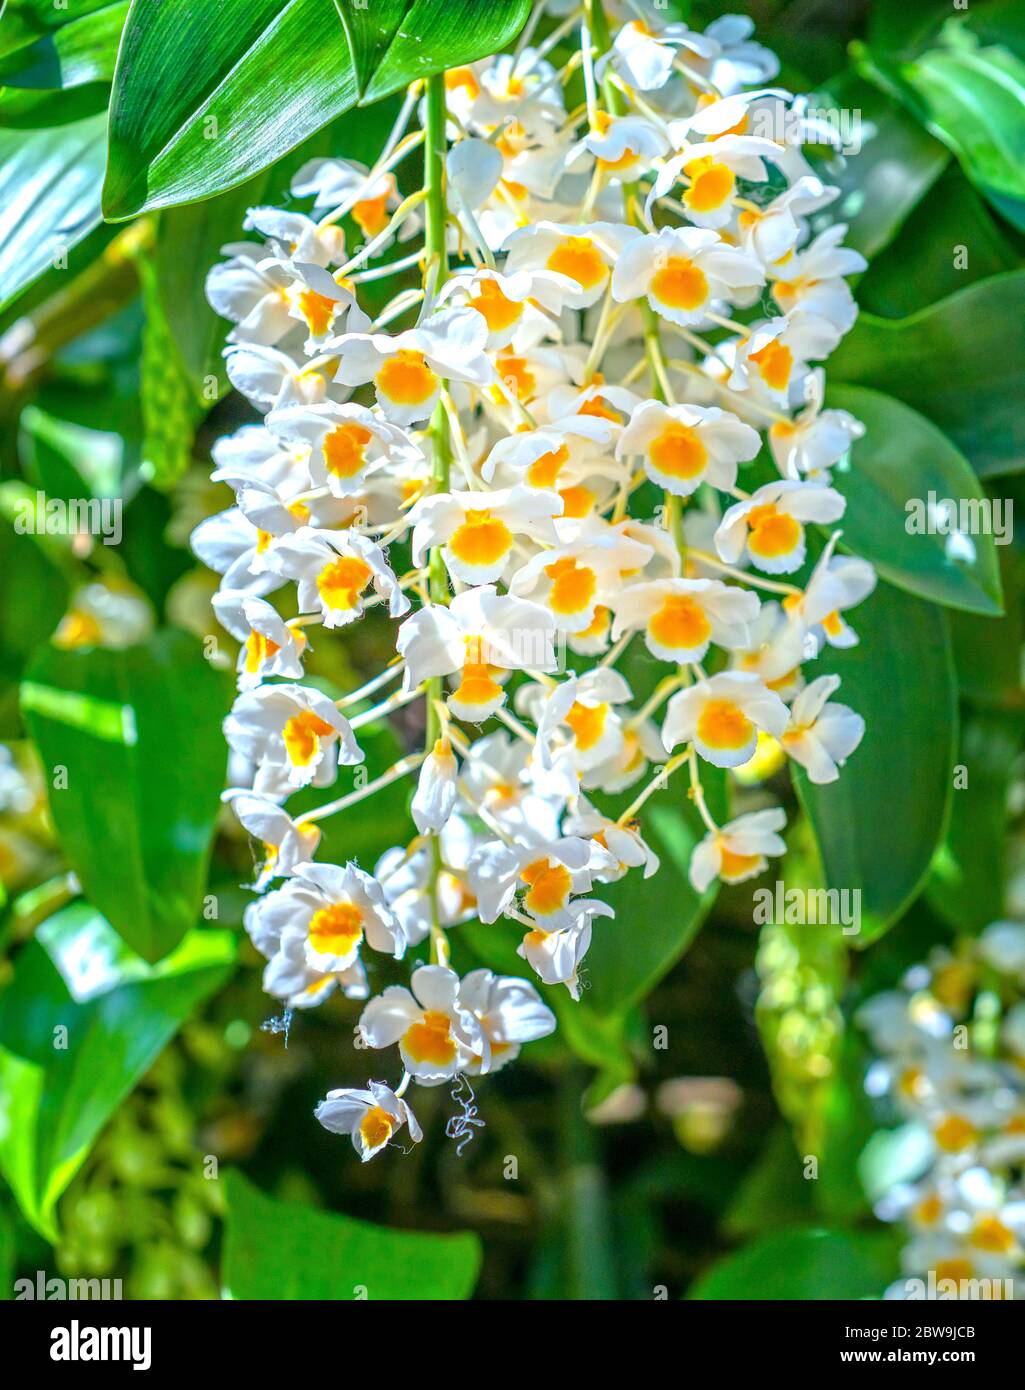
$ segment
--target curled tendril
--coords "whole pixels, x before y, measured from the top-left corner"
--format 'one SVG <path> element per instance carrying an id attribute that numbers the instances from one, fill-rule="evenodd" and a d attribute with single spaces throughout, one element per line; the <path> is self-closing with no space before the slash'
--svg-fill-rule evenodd
<path id="1" fill-rule="evenodd" d="M 475 1095 L 468 1079 L 464 1074 L 460 1073 L 455 1079 L 455 1083 L 450 1092 L 451 1097 L 461 1108 L 462 1113 L 451 1116 L 447 1122 L 445 1132 L 447 1137 L 456 1141 L 457 1156 L 462 1157 L 465 1147 L 474 1140 L 476 1130 L 485 1127 L 485 1121 L 479 1117 L 475 1101 Z"/>

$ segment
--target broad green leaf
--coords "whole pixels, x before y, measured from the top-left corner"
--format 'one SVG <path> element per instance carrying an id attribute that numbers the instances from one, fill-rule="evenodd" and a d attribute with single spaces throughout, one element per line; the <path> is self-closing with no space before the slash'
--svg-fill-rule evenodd
<path id="1" fill-rule="evenodd" d="M 960 933 L 976 933 L 1003 914 L 1008 812 L 1007 801 L 1011 770 L 1022 745 L 1024 728 L 1022 714 L 988 711 L 968 714 L 964 722 L 960 758 L 963 773 L 954 783 L 951 817 L 946 839 L 935 857 L 926 895 L 934 911 Z"/>
<path id="2" fill-rule="evenodd" d="M 30 667 L 22 687 L 22 707 L 51 782 L 50 805 L 64 851 L 86 893 L 135 951 L 154 962 L 173 949 L 197 919 L 226 764 L 220 723 L 232 698 L 230 677 L 208 665 L 196 638 L 168 629 L 139 646 L 123 649 L 43 650 Z M 67 769 L 54 785 L 55 769 Z"/>
<path id="3" fill-rule="evenodd" d="M 982 279 L 1018 268 L 1021 258 L 1004 227 L 984 203 L 956 163 L 951 163 L 912 211 L 891 246 L 873 260 L 857 284 L 857 298 L 862 310 L 891 319 L 917 312 Z"/>
<path id="4" fill-rule="evenodd" d="M 119 54 L 110 105 L 110 152 L 103 194 L 104 215 L 121 221 L 145 209 L 195 201 L 234 186 L 257 174 L 356 102 L 356 81 L 345 35 L 335 8 L 325 0 L 227 0 L 215 6 L 197 6 L 189 0 L 132 0 Z"/>
<path id="5" fill-rule="evenodd" d="M 881 1298 L 888 1284 L 897 1277 L 899 1237 L 892 1232 L 862 1233 L 820 1229 L 799 1229 L 765 1236 L 719 1261 L 695 1283 L 687 1297 L 702 1300 L 813 1300 Z"/>
<path id="6" fill-rule="evenodd" d="M 80 900 L 48 919 L 16 958 L 14 977 L 0 997 L 0 1166 L 28 1221 L 50 1241 L 56 1238 L 55 1205 L 109 1117 L 150 1066 L 186 1018 L 228 978 L 235 956 L 235 938 L 227 930 L 204 928 L 191 931 L 172 955 L 153 967 L 134 955 L 93 906 Z"/>
<path id="7" fill-rule="evenodd" d="M 933 48 L 902 68 L 902 75 L 924 105 L 928 129 L 952 150 L 982 195 L 1019 230 L 1025 230 L 1025 64 L 1011 52 L 998 46 L 978 47 L 964 31 L 959 41 L 945 48 Z"/>
<path id="8" fill-rule="evenodd" d="M 823 175 L 824 181 L 842 190 L 836 206 L 838 215 L 849 227 L 844 242 L 871 259 L 891 243 L 901 227 L 950 161 L 946 148 L 922 129 L 918 121 L 887 95 L 850 70 L 828 84 L 828 93 L 841 109 L 860 112 L 861 149 L 839 160 L 832 160 Z"/>
<path id="9" fill-rule="evenodd" d="M 48 90 L 70 88 L 93 82 L 107 82 L 112 78 L 120 36 L 130 0 L 117 1 L 80 17 L 69 17 L 69 21 L 31 44 L 0 59 L 0 87 Z"/>
<path id="10" fill-rule="evenodd" d="M 375 0 L 364 9 L 350 0 L 336 0 L 349 34 L 359 71 L 362 101 L 371 102 L 400 89 L 415 80 L 489 56 L 507 45 L 523 27 L 531 10 L 531 0 L 413 0 L 404 4 L 394 0 Z"/>
<path id="11" fill-rule="evenodd" d="M 1001 614 L 1001 584 L 989 502 L 967 460 L 929 420 L 890 396 L 861 387 L 837 386 L 829 389 L 828 405 L 849 411 L 865 424 L 865 434 L 833 473 L 833 484 L 848 500 L 842 523 L 844 546 L 869 560 L 885 580 L 933 602 L 992 616 Z"/>
<path id="12" fill-rule="evenodd" d="M 481 1244 L 474 1233 L 440 1234 L 387 1228 L 343 1215 L 265 1196 L 236 1170 L 226 1173 L 225 1239 L 222 1272 L 224 1294 L 232 1299 L 315 1300 L 433 1301 L 466 1299 L 473 1292 L 481 1262 Z"/>
<path id="13" fill-rule="evenodd" d="M 643 999 L 686 950 L 703 922 L 715 898 L 715 887 L 698 896 L 687 877 L 691 852 L 705 832 L 697 812 L 686 798 L 685 771 L 645 804 L 642 832 L 662 861 L 659 873 L 642 880 L 637 870 L 601 894 L 616 910 L 616 919 L 597 919 L 585 966 L 590 984 L 586 1002 L 602 1015 L 622 1011 Z M 702 781 L 712 814 L 722 821 L 726 807 L 725 778 L 713 769 L 702 766 Z"/>
<path id="14" fill-rule="evenodd" d="M 100 114 L 52 129 L 28 130 L 0 129 L 0 309 L 62 257 L 101 221 L 99 190 L 106 145 L 106 115 Z"/>
<path id="15" fill-rule="evenodd" d="M 946 617 L 940 609 L 881 583 L 873 595 L 848 615 L 861 641 L 848 650 L 827 649 L 819 659 L 818 670 L 839 674 L 843 683 L 836 699 L 860 713 L 866 722 L 865 737 L 833 784 L 813 785 L 799 768 L 795 770 L 796 788 L 817 837 L 827 888 L 860 891 L 861 931 L 848 937 L 850 944 L 863 948 L 882 934 L 901 914 L 920 889 L 935 848 L 944 833 L 952 784 L 957 719 L 956 692 Z"/>
<path id="16" fill-rule="evenodd" d="M 873 387 L 901 400 L 937 425 L 962 451 L 981 477 L 1025 470 L 1025 417 L 1017 401 L 1025 368 L 1025 269 L 980 281 L 906 319 L 890 320 L 863 313 L 829 361 L 829 380 Z"/>

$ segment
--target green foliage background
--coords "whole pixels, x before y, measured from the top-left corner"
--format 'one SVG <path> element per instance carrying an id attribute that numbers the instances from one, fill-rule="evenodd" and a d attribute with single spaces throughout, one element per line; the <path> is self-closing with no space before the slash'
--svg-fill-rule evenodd
<path id="1" fill-rule="evenodd" d="M 271 1007 L 240 925 L 251 850 L 218 806 L 226 758 L 219 725 L 232 697 L 228 664 L 207 661 L 212 580 L 186 549 L 190 528 L 229 497 L 208 482 L 210 442 L 250 417 L 220 373 L 225 326 L 204 303 L 202 277 L 251 204 L 286 200 L 290 173 L 315 153 L 373 161 L 411 79 L 494 52 L 521 29 L 528 0 L 378 0 L 366 11 L 341 0 L 132 0 L 6 0 L 0 17 L 0 734 L 29 796 L 0 791 L 0 1297 L 18 1272 L 123 1277 L 128 1296 L 394 1298 L 878 1297 L 896 1273 L 896 1236 L 871 1217 L 863 1153 L 887 1153 L 862 1091 L 866 1058 L 850 1014 L 939 941 L 953 945 L 1017 903 L 1022 862 L 1022 530 L 1000 550 L 983 535 L 965 560 L 904 529 L 905 501 L 928 495 L 1025 503 L 1025 19 L 1016 0 L 833 3 L 751 0 L 760 40 L 782 55 L 782 84 L 862 114 L 864 150 L 826 175 L 842 186 L 849 241 L 871 260 L 855 289 L 862 316 L 829 364 L 831 403 L 854 411 L 869 427 L 839 485 L 848 498 L 844 543 L 875 563 L 884 582 L 858 615 L 862 644 L 834 663 L 869 732 L 838 785 L 774 785 L 791 810 L 786 882 L 862 888 L 866 930 L 852 941 L 816 928 L 753 926 L 750 884 L 698 902 L 685 879 L 694 826 L 670 790 L 650 802 L 661 875 L 616 889 L 617 925 L 596 937 L 583 1004 L 555 996 L 560 1031 L 481 1089 L 485 1126 L 460 1158 L 443 1129 L 455 1107 L 444 1088 L 417 1096 L 427 1142 L 364 1167 L 311 1117 L 318 1098 L 353 1075 L 355 1006 L 337 999 L 295 1021 L 288 1041 L 263 1027 Z M 110 547 L 59 534 L 23 534 L 12 524 L 24 499 L 121 499 L 124 540 Z M 372 861 L 405 833 L 408 789 L 398 785 L 328 831 L 322 856 Z M 324 689 L 344 689 L 377 670 L 389 638 L 369 617 L 354 638 L 323 643 L 310 670 Z M 455 934 L 456 966 L 503 965 L 512 949 L 500 929 L 476 925 Z M 420 732 L 397 724 L 368 731 L 371 775 Z M 736 5 L 673 2 L 696 26 Z M 654 672 L 639 661 L 630 678 L 642 692 Z M 818 1182 L 802 1177 L 807 1154 L 820 1158 Z M 953 793 L 955 765 L 968 768 L 967 789 Z"/>

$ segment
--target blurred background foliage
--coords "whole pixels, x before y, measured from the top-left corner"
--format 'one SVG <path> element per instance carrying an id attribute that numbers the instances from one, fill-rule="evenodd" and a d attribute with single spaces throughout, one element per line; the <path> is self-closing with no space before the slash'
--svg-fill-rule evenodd
<path id="1" fill-rule="evenodd" d="M 904 499 L 926 494 L 1025 501 L 1025 11 L 1016 0 L 750 0 L 760 39 L 782 56 L 782 84 L 862 116 L 863 151 L 847 159 L 815 151 L 869 269 L 855 288 L 862 317 L 828 365 L 833 397 L 869 424 L 846 479 L 849 539 L 887 579 L 863 611 L 861 647 L 838 658 L 845 694 L 871 730 L 838 788 L 787 787 L 768 748 L 729 788 L 734 812 L 757 807 L 765 784 L 789 806 L 787 885 L 862 887 L 866 932 L 854 941 L 818 927 L 754 924 L 750 883 L 698 903 L 685 881 L 690 825 L 668 791 L 650 803 L 662 874 L 617 889 L 618 922 L 595 942 L 583 1004 L 556 997 L 560 1030 L 480 1089 L 481 1127 L 461 1154 L 443 1131 L 459 1108 L 445 1087 L 417 1094 L 426 1143 L 365 1166 L 311 1118 L 316 1101 L 353 1075 L 355 1006 L 338 997 L 280 1031 L 240 924 L 253 850 L 218 804 L 226 756 L 219 727 L 232 695 L 230 639 L 207 661 L 214 579 L 188 552 L 190 529 L 231 497 L 209 481 L 211 441 L 254 417 L 220 372 L 225 326 L 204 303 L 203 275 L 254 202 L 289 204 L 289 175 L 314 153 L 372 161 L 394 118 L 396 96 L 346 112 L 331 63 L 318 66 L 309 92 L 284 76 L 266 99 L 290 103 L 285 143 L 206 152 L 186 111 L 164 164 L 148 158 L 131 97 L 115 82 L 106 191 L 107 115 L 126 0 L 7 0 L 0 19 L 0 1091 L 0 1292 L 10 1294 L 13 1272 L 123 1278 L 126 1297 L 352 1296 L 355 1269 L 384 1297 L 582 1298 L 878 1296 L 897 1271 L 897 1237 L 873 1218 L 858 1161 L 882 1124 L 864 1097 L 865 1045 L 850 1020 L 856 1006 L 942 942 L 952 947 L 999 915 L 1025 915 L 1021 527 L 999 551 L 984 537 L 960 564 L 904 532 Z M 398 785 L 329 827 L 321 855 L 364 864 L 407 835 L 408 788 Z M 120 499 L 124 539 L 111 547 L 69 529 L 23 534 L 13 524 L 25 499 Z M 369 615 L 356 634 L 318 643 L 310 674 L 328 692 L 351 688 L 388 656 L 388 632 Z M 248 12 L 254 31 L 284 10 L 297 44 L 338 22 L 326 0 L 265 1 Z M 504 963 L 512 948 L 500 929 L 469 925 L 454 936 L 457 967 Z M 423 736 L 400 719 L 366 738 L 371 776 Z M 672 3 L 696 26 L 741 5 Z M 412 75 L 399 65 L 368 84 L 392 91 Z M 652 662 L 629 671 L 636 691 L 653 683 Z M 952 766 L 968 768 L 966 787 L 952 794 Z"/>

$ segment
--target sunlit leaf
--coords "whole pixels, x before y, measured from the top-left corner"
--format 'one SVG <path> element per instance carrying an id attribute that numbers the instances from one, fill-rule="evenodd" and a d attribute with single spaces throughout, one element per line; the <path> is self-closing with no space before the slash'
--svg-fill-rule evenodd
<path id="1" fill-rule="evenodd" d="M 226 760 L 220 725 L 231 698 L 230 678 L 209 666 L 196 639 L 170 629 L 142 645 L 121 650 L 43 650 L 29 668 L 21 703 L 47 772 L 51 809 L 63 848 L 86 893 L 134 949 L 147 960 L 157 961 L 176 945 L 198 917 Z"/>
<path id="2" fill-rule="evenodd" d="M 55 128 L 24 131 L 0 128 L 0 309 L 94 229 L 101 220 L 99 189 L 106 149 L 106 117 L 101 114 Z"/>
<path id="3" fill-rule="evenodd" d="M 197 1006 L 226 980 L 234 960 L 236 940 L 227 930 L 205 928 L 191 931 L 175 952 L 153 967 L 135 955 L 88 902 L 76 902 L 47 920 L 17 956 L 14 978 L 0 996 L 0 1166 L 27 1219 L 51 1241 L 56 1237 L 55 1203 L 81 1165 L 105 1122 Z"/>
<path id="4" fill-rule="evenodd" d="M 362 7 L 349 0 L 337 0 L 359 67 L 362 100 L 370 102 L 408 85 L 413 80 L 466 64 L 495 52 L 512 40 L 523 26 L 531 10 L 531 0 L 412 0 L 412 4 L 391 0 Z"/>
<path id="5" fill-rule="evenodd" d="M 336 10 L 325 0 L 224 0 L 216 6 L 197 6 L 189 0 L 166 0 L 160 5 L 133 0 L 119 54 L 110 106 L 110 153 L 103 195 L 104 214 L 119 221 L 147 208 L 162 207 L 208 197 L 251 178 L 356 102 L 357 92 L 348 44 Z"/>

